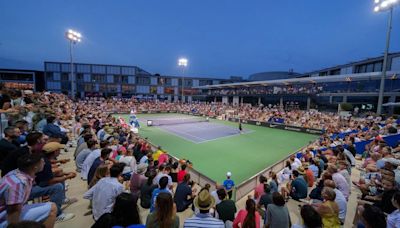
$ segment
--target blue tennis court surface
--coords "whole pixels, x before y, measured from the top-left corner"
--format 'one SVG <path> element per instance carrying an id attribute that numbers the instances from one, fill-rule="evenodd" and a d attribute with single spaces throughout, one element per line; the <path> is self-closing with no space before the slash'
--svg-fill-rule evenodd
<path id="1" fill-rule="evenodd" d="M 197 144 L 206 142 L 211 141 L 222 138 L 235 136 L 240 134 L 239 129 L 234 127 L 216 123 L 210 122 L 195 122 L 193 123 L 187 123 L 171 124 L 156 126 L 152 126 L 163 130 L 169 133 L 177 136 Z M 158 119 L 162 121 L 162 118 L 156 118 L 148 118 L 146 120 L 142 119 L 139 121 L 146 123 L 148 119 L 156 121 Z M 241 134 L 244 134 L 253 132 L 253 130 L 248 130 L 244 129 Z M 171 120 L 170 116 L 167 120 Z"/>

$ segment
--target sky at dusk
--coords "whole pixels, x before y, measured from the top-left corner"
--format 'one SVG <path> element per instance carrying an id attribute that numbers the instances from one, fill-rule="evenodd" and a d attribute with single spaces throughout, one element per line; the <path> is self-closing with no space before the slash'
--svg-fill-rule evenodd
<path id="1" fill-rule="evenodd" d="M 384 51 L 388 16 L 387 12 L 373 13 L 373 0 L 246 0 L 107 0 L 0 0 L 0 68 L 43 70 L 43 61 L 69 61 L 69 45 L 64 35 L 65 31 L 70 28 L 80 31 L 83 35 L 82 42 L 74 47 L 74 62 L 125 65 L 135 65 L 151 73 L 159 73 L 163 75 L 181 75 L 177 63 L 178 57 L 185 57 L 190 61 L 186 73 L 191 76 L 218 77 L 241 76 L 245 77 L 254 73 L 268 71 L 285 71 L 293 68 L 295 72 L 301 73 L 381 55 Z M 400 6 L 394 12 L 390 51 L 395 52 L 400 50 Z"/>

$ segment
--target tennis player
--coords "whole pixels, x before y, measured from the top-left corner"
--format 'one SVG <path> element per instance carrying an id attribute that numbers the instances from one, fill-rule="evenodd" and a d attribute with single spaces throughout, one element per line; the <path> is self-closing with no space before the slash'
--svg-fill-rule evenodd
<path id="1" fill-rule="evenodd" d="M 240 118 L 239 120 L 239 124 L 238 129 L 239 127 L 239 133 L 242 134 L 243 129 L 242 128 L 242 124 Z"/>

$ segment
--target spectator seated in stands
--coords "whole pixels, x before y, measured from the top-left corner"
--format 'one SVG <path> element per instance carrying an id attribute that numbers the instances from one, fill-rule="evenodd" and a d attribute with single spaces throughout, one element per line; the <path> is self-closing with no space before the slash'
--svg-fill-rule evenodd
<path id="1" fill-rule="evenodd" d="M 339 208 L 339 216 L 338 216 L 341 223 L 342 224 L 344 224 L 346 216 L 347 210 L 347 202 L 342 192 L 337 189 L 335 183 L 331 180 L 325 180 L 324 182 L 324 186 L 332 188 L 334 191 L 336 196 L 334 201 L 335 201 Z"/>
<path id="2" fill-rule="evenodd" d="M 18 128 L 10 126 L 11 127 L 6 127 L 4 130 L 4 136 L 0 141 L 0 169 L 4 170 L 3 169 L 3 163 L 6 158 L 9 154 L 10 153 L 15 150 L 20 146 L 14 141 L 17 140 L 20 135 L 20 131 Z"/>
<path id="3" fill-rule="evenodd" d="M 340 227 L 339 212 L 339 207 L 335 201 L 334 202 L 336 195 L 333 189 L 329 187 L 324 187 L 322 194 L 324 201 L 323 203 L 314 205 L 317 211 L 320 215 L 321 216 L 324 227 L 327 227 L 336 228 Z"/>
<path id="4" fill-rule="evenodd" d="M 303 224 L 294 224 L 291 228 L 323 228 L 321 216 L 319 214 L 311 205 L 303 205 L 301 208 L 300 213 L 302 220 Z"/>
<path id="5" fill-rule="evenodd" d="M 211 208 L 213 207 L 215 203 L 215 199 L 211 196 L 208 190 L 204 189 L 205 190 L 200 191 L 197 197 L 195 198 L 194 203 L 195 207 L 199 210 L 199 213 L 194 215 L 194 216 L 185 220 L 183 228 L 195 227 L 200 228 L 208 228 L 212 227 L 217 228 L 223 228 L 225 227 L 224 222 L 220 220 L 212 217 L 209 213 Z"/>
<path id="6" fill-rule="evenodd" d="M 84 194 L 83 198 L 92 200 L 92 206 L 93 216 L 96 221 L 105 213 L 111 213 L 115 202 L 116 197 L 124 191 L 124 187 L 121 183 L 122 179 L 121 176 L 123 169 L 124 164 L 114 164 L 110 169 L 110 177 L 105 177 L 101 179 L 91 188 Z"/>
<path id="7" fill-rule="evenodd" d="M 253 199 L 247 199 L 246 204 L 246 208 L 244 211 L 243 209 L 239 211 L 236 217 L 233 222 L 233 228 L 246 227 L 251 227 L 260 228 L 260 218 L 261 218 L 259 214 L 256 210 L 256 205 Z"/>
<path id="8" fill-rule="evenodd" d="M 9 224 L 17 223 L 23 220 L 27 220 L 41 222 L 48 228 L 54 227 L 57 210 L 56 205 L 53 203 L 26 204 L 28 199 L 36 173 L 40 172 L 44 166 L 44 161 L 39 154 L 28 154 L 18 158 L 18 168 L 6 174 L 0 181 L 0 226 L 5 227 Z"/>
<path id="9" fill-rule="evenodd" d="M 147 216 L 146 227 L 162 227 L 179 228 L 180 223 L 179 218 L 176 214 L 176 210 L 175 206 L 173 202 L 172 195 L 166 192 L 161 192 L 157 195 L 155 205 L 155 210 Z"/>
<path id="10" fill-rule="evenodd" d="M 62 138 L 61 139 L 61 144 L 66 144 L 68 141 L 69 140 L 65 132 L 62 132 L 60 126 L 59 126 L 55 124 L 56 120 L 56 117 L 54 116 L 48 116 L 46 122 L 47 120 L 47 124 L 44 127 L 42 132 L 50 137 Z"/>
<path id="11" fill-rule="evenodd" d="M 291 221 L 288 209 L 285 204 L 285 199 L 280 193 L 277 192 L 273 193 L 272 198 L 273 203 L 268 205 L 267 209 L 266 210 L 267 213 L 265 221 L 266 222 L 265 226 L 268 228 L 280 227 L 284 228 L 292 226 L 291 225 Z"/>
<path id="12" fill-rule="evenodd" d="M 157 190 L 158 185 L 154 185 L 153 182 L 154 177 L 155 179 L 156 173 L 153 171 L 147 171 L 146 176 L 147 174 L 148 178 L 146 182 L 144 183 L 140 189 L 140 203 L 141 207 L 145 209 L 149 209 L 151 205 L 152 193 L 156 188 Z"/>
<path id="13" fill-rule="evenodd" d="M 101 150 L 101 154 L 100 157 L 96 158 L 93 163 L 89 170 L 87 181 L 87 182 L 89 185 L 94 176 L 96 170 L 100 165 L 109 164 L 108 159 L 112 151 L 112 150 L 108 148 L 104 148 Z M 120 164 L 124 164 L 124 165 L 126 164 L 122 163 Z"/>
<path id="14" fill-rule="evenodd" d="M 114 206 L 113 207 L 112 212 L 103 214 L 95 223 L 91 228 L 115 227 L 117 226 L 135 228 L 143 228 L 146 226 L 141 225 L 141 221 L 138 206 L 137 208 L 136 200 L 134 196 L 128 193 L 122 193 L 116 197 Z"/>
<path id="15" fill-rule="evenodd" d="M 89 154 L 96 150 L 97 142 L 97 141 L 93 139 L 89 139 L 86 143 L 86 147 L 88 148 L 82 150 L 76 157 L 75 159 L 76 169 L 77 172 L 81 172 L 82 167 L 85 160 Z"/>
<path id="16" fill-rule="evenodd" d="M 31 193 L 30 198 L 42 197 L 47 195 L 50 196 L 50 200 L 56 204 L 57 208 L 57 221 L 66 221 L 73 218 L 76 215 L 69 213 L 62 213 L 61 207 L 64 203 L 69 205 L 77 202 L 77 198 L 66 198 L 65 193 L 65 180 L 72 179 L 77 175 L 73 172 L 64 172 L 61 170 L 54 172 L 52 167 L 52 163 L 51 161 L 56 159 L 60 153 L 60 149 L 64 149 L 64 145 L 60 144 L 56 142 L 50 142 L 43 146 L 44 159 L 45 163 L 43 171 L 37 173 L 35 179 L 36 185 L 32 189 Z"/>
<path id="17" fill-rule="evenodd" d="M 176 205 L 177 212 L 182 212 L 188 208 L 192 203 L 195 196 L 196 189 L 192 189 L 194 184 L 190 179 L 190 174 L 186 174 L 184 177 L 183 181 L 179 184 L 178 185 L 175 192 L 174 201 Z"/>
<path id="18" fill-rule="evenodd" d="M 140 164 L 137 166 L 137 170 L 134 172 L 133 173 L 130 179 L 130 188 L 131 194 L 135 196 L 137 200 L 140 196 L 140 193 L 141 189 L 148 179 L 145 175 L 147 168 L 148 165 L 143 163 L 144 164 Z"/>
<path id="19" fill-rule="evenodd" d="M 43 145 L 44 145 L 43 134 L 39 132 L 33 132 L 28 134 L 26 138 L 28 145 L 21 147 L 20 147 L 15 150 L 10 152 L 6 158 L 5 158 L 2 169 L 2 176 L 6 175 L 9 172 L 13 170 L 18 168 L 18 163 L 17 165 L 18 158 L 24 155 L 31 154 L 29 153 L 39 152 L 41 153 Z"/>
<path id="20" fill-rule="evenodd" d="M 308 192 L 307 184 L 303 177 L 304 176 L 301 176 L 297 170 L 294 170 L 292 173 L 292 181 L 288 183 L 287 187 L 282 187 L 282 194 L 283 196 L 287 196 L 289 195 L 292 199 L 297 200 L 303 199 L 307 197 L 307 190 Z"/>
<path id="21" fill-rule="evenodd" d="M 90 169 L 96 159 L 100 157 L 102 149 L 110 147 L 109 146 L 109 142 L 107 141 L 102 141 L 100 144 L 100 148 L 93 151 L 87 156 L 83 163 L 81 171 L 81 177 L 83 180 L 87 180 Z"/>
<path id="22" fill-rule="evenodd" d="M 164 177 L 161 177 L 158 183 L 158 185 L 159 187 L 153 190 L 155 191 L 152 192 L 151 203 L 150 212 L 153 212 L 155 208 L 155 204 L 156 198 L 159 193 L 164 192 L 168 193 L 172 195 L 172 193 L 170 189 L 168 187 L 168 183 L 169 181 L 167 176 L 162 176 Z M 153 182 L 154 184 L 154 181 Z"/>

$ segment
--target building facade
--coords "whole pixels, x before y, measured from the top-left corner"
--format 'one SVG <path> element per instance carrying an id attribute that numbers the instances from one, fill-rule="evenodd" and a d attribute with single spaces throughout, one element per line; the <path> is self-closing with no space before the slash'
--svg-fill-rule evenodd
<path id="1" fill-rule="evenodd" d="M 193 88 L 208 85 L 214 85 L 233 82 L 238 80 L 231 80 L 211 78 L 189 77 L 184 77 L 184 85 L 182 89 L 182 77 L 172 76 L 164 76 L 157 74 L 153 75 L 138 67 L 134 66 L 105 65 L 99 64 L 92 64 L 74 63 L 74 71 L 77 95 L 78 97 L 91 96 L 110 96 L 129 97 L 134 96 L 146 98 L 164 99 L 171 101 L 176 101 L 181 100 L 183 89 L 184 101 L 191 101 L 194 99 L 200 99 L 204 96 L 199 89 Z M 67 93 L 71 93 L 71 88 L 70 63 L 64 62 L 45 62 L 44 66 L 46 90 L 56 92 Z"/>
<path id="2" fill-rule="evenodd" d="M 44 76 L 43 71 L 27 70 L 4 69 L 0 69 L 0 82 L 7 88 L 12 89 L 25 90 L 40 91 L 44 90 Z"/>
<path id="3" fill-rule="evenodd" d="M 362 110 L 371 111 L 375 111 L 377 107 L 382 70 L 383 60 L 383 56 L 368 59 L 319 70 L 300 75 L 295 78 L 234 83 L 221 85 L 214 85 L 199 87 L 201 89 L 207 89 L 208 100 L 213 100 L 236 104 L 243 103 L 280 105 L 286 107 L 297 106 L 306 109 L 312 108 L 329 109 L 337 109 L 339 103 L 350 103 Z M 400 53 L 393 53 L 388 56 L 387 75 L 385 80 L 384 103 L 400 102 Z M 391 112 L 393 109 L 386 111 Z"/>

